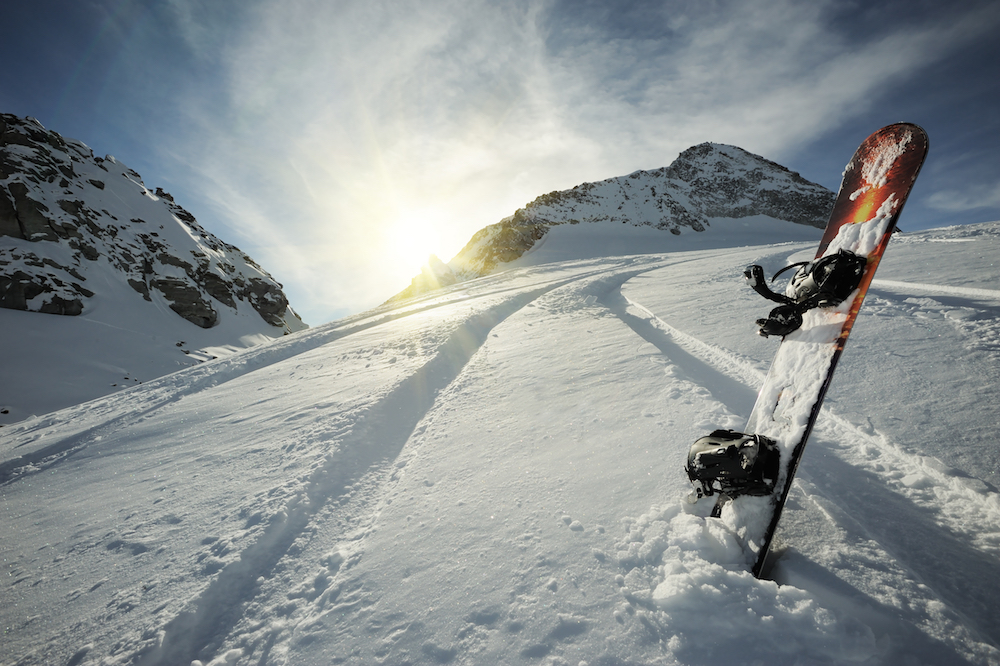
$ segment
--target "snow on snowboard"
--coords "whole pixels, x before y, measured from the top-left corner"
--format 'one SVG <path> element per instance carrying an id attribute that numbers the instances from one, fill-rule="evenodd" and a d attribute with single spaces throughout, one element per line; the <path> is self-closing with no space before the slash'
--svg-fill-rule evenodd
<path id="1" fill-rule="evenodd" d="M 758 320 L 761 336 L 780 335 L 782 339 L 743 434 L 720 429 L 694 442 L 685 468 L 695 488 L 692 502 L 710 496 L 714 502 L 710 519 L 719 519 L 740 538 L 755 576 L 761 577 L 791 484 L 838 361 L 897 220 L 926 155 L 927 134 L 915 124 L 899 123 L 881 129 L 865 139 L 846 168 L 838 196 L 814 260 L 786 268 L 797 268 L 784 293 L 771 292 L 758 265 L 746 269 L 747 282 L 760 294 L 778 304 L 766 318 Z"/>

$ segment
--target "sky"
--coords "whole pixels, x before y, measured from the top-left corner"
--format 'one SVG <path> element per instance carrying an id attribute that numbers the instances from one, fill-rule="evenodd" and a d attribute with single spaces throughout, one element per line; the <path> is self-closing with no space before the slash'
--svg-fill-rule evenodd
<path id="1" fill-rule="evenodd" d="M 542 193 L 670 164 L 683 149 L 706 141 L 733 144 L 782 164 L 835 191 L 854 148 L 871 132 L 894 121 L 916 122 L 928 130 L 931 151 L 899 225 L 903 230 L 1000 220 L 1000 3 L 988 1 L 716 0 L 687 1 L 491 0 L 36 0 L 5 5 L 0 74 L 0 112 L 35 117 L 47 128 L 83 142 L 140 172 L 148 188 L 162 187 L 214 234 L 246 251 L 279 281 L 304 321 L 314 326 L 374 306 L 406 287 L 432 252 L 447 262 L 480 228 L 499 221 Z"/>

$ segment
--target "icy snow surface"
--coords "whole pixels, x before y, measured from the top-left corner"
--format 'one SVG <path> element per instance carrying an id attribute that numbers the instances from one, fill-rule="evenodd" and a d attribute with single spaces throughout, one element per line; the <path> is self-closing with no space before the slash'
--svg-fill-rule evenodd
<path id="1" fill-rule="evenodd" d="M 0 510 L 3 515 L 0 664 L 615 664 L 1000 664 L 1000 416 L 1000 267 L 1000 223 L 898 235 L 890 244 L 837 371 L 778 529 L 779 555 L 770 581 L 751 578 L 737 541 L 721 522 L 696 515 L 682 500 L 691 489 L 681 468 L 690 443 L 714 427 L 743 427 L 778 341 L 757 337 L 753 321 L 771 307 L 741 282 L 745 265 L 760 262 L 767 272 L 812 256 L 817 241 L 727 247 L 685 246 L 667 253 L 609 257 L 585 249 L 590 228 L 575 226 L 576 259 L 552 237 L 530 264 L 396 306 L 365 313 L 186 369 L 88 403 L 0 428 Z M 543 263 L 544 252 L 564 253 L 557 263 Z"/>

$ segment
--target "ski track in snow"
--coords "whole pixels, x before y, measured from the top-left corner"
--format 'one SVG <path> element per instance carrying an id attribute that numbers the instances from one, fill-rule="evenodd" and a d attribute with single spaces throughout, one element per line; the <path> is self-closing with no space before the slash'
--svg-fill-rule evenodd
<path id="1" fill-rule="evenodd" d="M 188 429 L 170 436 L 213 441 L 213 428 L 242 428 L 260 444 L 244 452 L 248 485 L 205 496 L 220 504 L 218 525 L 196 497 L 138 503 L 123 494 L 123 514 L 92 526 L 81 518 L 74 534 L 32 553 L 9 552 L 10 590 L 65 588 L 66 606 L 8 620 L 11 640 L 36 630 L 36 641 L 0 658 L 2 664 L 128 664 L 497 663 L 535 664 L 1000 663 L 1000 495 L 993 486 L 929 455 L 918 455 L 833 398 L 827 401 L 810 442 L 777 534 L 780 555 L 768 581 L 750 577 L 735 537 L 679 500 L 686 487 L 678 442 L 717 427 L 743 428 L 767 369 L 760 347 L 729 345 L 752 332 L 706 337 L 734 315 L 705 308 L 705 316 L 676 320 L 670 294 L 648 301 L 649 286 L 687 280 L 728 295 L 745 262 L 781 266 L 807 244 L 574 262 L 483 278 L 397 307 L 375 310 L 147 383 L 141 387 L 4 429 L 0 452 L 0 493 L 42 488 L 70 465 L 76 475 L 115 456 L 108 443 L 154 453 L 162 422 Z M 861 317 L 895 317 L 953 329 L 969 351 L 1000 363 L 1000 291 L 876 279 Z M 616 468 L 592 469 L 592 436 L 614 446 L 659 437 L 670 444 L 644 451 L 668 479 L 621 492 L 620 503 L 643 510 L 656 495 L 666 500 L 635 517 L 623 517 L 617 501 L 599 511 L 583 502 L 589 483 L 615 485 Z M 329 353 L 359 369 L 353 393 L 300 396 L 286 413 L 281 398 L 253 394 L 268 373 L 301 373 L 306 392 L 324 393 Z M 626 392 L 645 393 L 658 405 L 623 431 L 596 403 L 568 409 L 613 378 L 634 378 L 634 385 L 612 384 L 604 400 L 630 407 L 640 403 Z M 516 347 L 522 341 L 550 355 L 566 343 L 581 355 L 579 368 L 530 387 L 532 356 Z M 188 453 L 209 472 L 234 460 L 224 448 Z M 736 287 L 735 317 L 768 307 Z M 163 493 L 184 489 L 150 464 L 148 481 Z M 225 386 L 244 394 L 242 408 L 210 402 Z M 518 394 L 494 385 L 511 381 L 509 357 L 520 371 Z M 532 453 L 553 437 L 573 446 Z M 274 478 L 250 474 L 251 466 L 274 465 Z M 864 345 L 862 320 L 845 353 Z M 548 414 L 540 403 L 548 399 L 572 414 Z M 191 531 L 186 518 L 200 512 L 204 531 Z M 411 569 L 393 573 L 394 548 Z M 461 537 L 465 514 L 481 532 Z M 562 456 L 541 469 L 530 455 Z M 525 466 L 522 476 L 499 476 L 500 468 Z M 141 566 L 155 554 L 164 573 Z M 557 360 L 546 359 L 545 372 L 563 372 Z M 456 525 L 423 525 L 435 515 Z M 557 325 L 570 342 L 548 337 Z M 91 616 L 73 615 L 72 606 L 90 608 Z M 483 438 L 481 451 L 462 441 Z M 641 455 L 642 443 L 619 455 Z M 55 628 L 40 631 L 44 613 Z M 196 422 L 210 413 L 220 424 Z"/>
<path id="2" fill-rule="evenodd" d="M 181 664 L 213 656 L 283 557 L 296 552 L 297 543 L 309 540 L 317 514 L 343 497 L 354 517 L 343 538 L 348 543 L 364 537 L 374 507 L 370 498 L 384 495 L 383 470 L 392 469 L 395 460 L 438 394 L 450 384 L 499 322 L 558 286 L 609 272 L 607 265 L 591 271 L 584 262 L 567 277 L 526 281 L 532 288 L 489 288 L 489 277 L 446 296 L 430 296 L 402 309 L 314 331 L 233 357 L 198 366 L 147 384 L 139 392 L 123 392 L 95 402 L 96 410 L 83 405 L 5 430 L 11 454 L 0 467 L 2 485 L 23 482 L 34 474 L 53 469 L 101 443 L 107 434 L 132 427 L 182 400 L 316 350 L 323 346 L 398 319 L 458 304 L 470 299 L 501 300 L 463 321 L 433 352 L 431 359 L 373 402 L 350 423 L 335 425 L 322 437 L 336 441 L 337 446 L 297 485 L 282 506 L 272 504 L 242 513 L 251 529 L 243 538 L 241 550 L 236 539 L 206 538 L 204 571 L 212 575 L 211 582 L 158 631 L 144 630 L 138 637 L 120 639 L 116 652 L 139 664 Z M 302 596 L 323 606 L 332 595 L 323 595 L 330 578 L 348 559 L 347 551 L 333 550 L 324 558 L 330 574 L 318 577 Z M 132 538 L 110 540 L 108 551 L 125 549 L 139 555 L 150 550 L 146 542 Z M 74 420 L 84 413 L 99 424 L 66 436 Z M 128 613 L 137 604 L 139 595 L 131 593 L 133 601 L 112 600 Z M 363 500 L 351 499 L 358 487 L 375 485 Z M 139 393 L 140 402 L 130 398 L 130 393 Z M 89 651 L 83 648 L 77 662 Z M 272 649 L 267 645 L 262 661 Z"/>
<path id="3" fill-rule="evenodd" d="M 462 323 L 439 348 L 431 360 L 400 383 L 356 421 L 350 434 L 342 439 L 338 451 L 325 459 L 322 465 L 312 473 L 304 488 L 290 500 L 258 539 L 240 554 L 239 560 L 225 567 L 194 603 L 195 608 L 179 615 L 166 625 L 164 638 L 159 646 L 141 660 L 140 664 L 178 664 L 192 661 L 218 636 L 227 634 L 237 618 L 232 617 L 233 602 L 251 598 L 258 578 L 269 575 L 277 562 L 303 532 L 317 512 L 333 498 L 341 495 L 375 466 L 392 464 L 421 419 L 433 404 L 436 394 L 451 383 L 497 324 L 551 288 L 547 287 L 508 299 L 497 306 Z M 329 559 L 334 570 L 341 562 L 336 553 Z M 365 446 L 370 441 L 378 446 Z"/>
<path id="4" fill-rule="evenodd" d="M 306 643 L 314 625 L 329 615 L 366 613 L 376 602 L 361 595 L 362 584 L 350 581 L 350 572 L 366 550 L 366 538 L 377 530 L 375 522 L 414 451 L 401 458 L 403 448 L 412 438 L 419 440 L 428 426 L 420 425 L 435 404 L 435 396 L 447 390 L 499 322 L 526 306 L 535 306 L 540 296 L 566 286 L 583 293 L 584 303 L 596 302 L 596 295 L 617 290 L 623 282 L 649 268 L 619 269 L 583 273 L 512 299 L 472 325 L 462 325 L 439 350 L 437 356 L 370 409 L 339 444 L 350 459 L 346 465 L 342 455 L 331 456 L 312 475 L 307 486 L 279 513 L 276 524 L 239 556 L 238 562 L 225 568 L 196 601 L 193 610 L 182 613 L 168 624 L 161 643 L 141 660 L 141 664 L 171 664 L 221 653 L 219 660 L 251 653 L 262 662 L 288 650 L 288 643 Z M 358 517 L 340 524 L 340 530 L 324 530 L 322 541 L 337 544 L 321 556 L 319 569 L 295 585 L 278 561 L 286 555 L 298 555 L 316 536 L 317 525 L 339 522 L 336 514 Z M 547 639 L 571 638 L 585 629 L 586 619 L 561 615 L 560 623 Z M 424 641 L 420 651 L 433 662 L 449 662 L 455 655 L 454 648 Z M 270 607 L 286 608 L 287 622 L 262 625 L 252 619 L 255 611 Z M 469 614 L 471 626 L 488 626 L 498 622 L 495 610 Z M 386 641 L 389 646 L 412 629 L 411 623 L 399 621 Z M 525 656 L 542 655 L 552 649 L 546 640 L 524 648 Z M 365 442 L 380 442 L 380 446 L 360 457 Z M 233 600 L 244 600 L 244 612 L 232 612 Z M 566 521 L 570 531 L 584 529 L 578 522 Z M 554 589 L 559 585 L 552 578 L 545 586 Z"/>
<path id="5" fill-rule="evenodd" d="M 873 287 L 891 290 L 927 292 L 950 295 L 963 296 L 972 299 L 985 299 L 995 301 L 1000 301 L 1000 291 L 995 290 L 959 287 L 887 280 L 876 280 L 871 283 Z"/>
<path id="6" fill-rule="evenodd" d="M 939 636 L 948 642 L 948 631 L 964 632 L 963 627 L 973 628 L 972 638 L 1000 645 L 1000 613 L 993 603 L 1000 593 L 1000 496 L 982 482 L 936 460 L 905 452 L 873 428 L 862 429 L 823 406 L 806 458 L 823 457 L 822 478 L 810 473 L 816 465 L 804 465 L 795 482 L 797 499 L 808 499 L 852 538 L 848 541 L 865 540 L 903 566 L 894 584 L 914 585 L 897 579 L 909 575 L 933 591 L 924 609 L 929 624 L 950 628 Z M 753 389 L 761 385 L 766 374 L 754 362 L 722 348 L 710 345 L 669 325 L 639 303 L 623 296 L 629 312 L 617 305 L 614 309 L 632 329 L 655 345 L 683 371 L 738 414 L 748 413 L 755 397 Z M 874 286 L 905 292 L 912 290 L 959 296 L 968 299 L 1000 299 L 999 291 L 882 280 Z M 637 520 L 641 531 L 650 530 L 661 551 L 666 543 L 656 531 L 689 520 L 680 512 L 655 507 Z M 786 566 L 774 574 L 780 581 L 810 588 L 799 572 Z M 874 516 L 866 520 L 866 512 L 857 507 L 890 507 L 898 522 Z M 665 564 L 666 575 L 653 577 L 653 592 L 671 583 L 670 564 Z M 857 603 L 858 591 L 840 581 L 838 585 L 851 591 L 843 602 L 850 611 Z M 989 649 L 961 655 L 974 660 L 997 658 L 997 651 Z M 925 309 L 948 309 L 938 302 L 907 300 Z M 627 567 L 635 565 L 634 548 L 623 557 Z M 795 508 L 786 512 L 782 526 L 794 519 Z M 630 535 L 630 539 L 646 542 L 650 534 Z M 942 612 L 935 597 L 942 599 L 950 611 Z M 991 339 L 978 329 L 972 339 Z M 737 427 L 729 423 L 714 423 L 707 427 Z M 993 326 L 999 317 L 991 316 L 985 319 Z M 697 539 L 694 545 L 703 550 L 705 542 Z M 750 394 L 734 389 L 733 385 L 743 386 Z M 964 323 L 968 317 L 956 316 L 955 322 Z M 727 561 L 726 547 L 718 559 Z M 779 526 L 778 543 L 786 530 Z M 732 384 L 719 379 L 723 374 Z M 726 540 L 716 533 L 714 540 Z M 670 609 L 669 602 L 658 607 Z"/>
<path id="7" fill-rule="evenodd" d="M 320 327 L 242 354 L 201 364 L 146 383 L 144 391 L 126 390 L 102 399 L 5 429 L 4 434 L 12 436 L 13 444 L 0 454 L 5 458 L 0 464 L 0 487 L 23 474 L 40 472 L 101 439 L 101 434 L 137 420 L 185 397 L 241 377 L 267 366 L 274 365 L 348 336 L 380 326 L 392 321 L 478 297 L 461 295 L 456 298 L 429 297 L 412 306 L 346 318 L 333 325 Z M 66 426 L 85 413 L 89 417 L 109 415 L 109 419 L 92 428 L 87 428 L 70 436 L 65 436 Z M 57 440 L 46 444 L 38 444 L 48 439 Z M 486 277 L 478 287 L 490 281 Z M 54 431 L 58 437 L 49 437 Z"/>

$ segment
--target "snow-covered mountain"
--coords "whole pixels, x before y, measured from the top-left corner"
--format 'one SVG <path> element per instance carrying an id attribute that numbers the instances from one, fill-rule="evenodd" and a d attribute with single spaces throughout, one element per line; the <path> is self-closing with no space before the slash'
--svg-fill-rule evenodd
<path id="1" fill-rule="evenodd" d="M 640 171 L 594 183 L 584 183 L 569 190 L 542 195 L 510 216 L 477 232 L 468 243 L 447 265 L 435 257 L 394 301 L 405 299 L 459 281 L 482 276 L 512 265 L 543 242 L 551 229 L 561 225 L 596 224 L 615 228 L 611 235 L 620 242 L 629 237 L 638 239 L 634 252 L 668 251 L 673 248 L 671 235 L 708 232 L 713 245 L 721 242 L 714 228 L 725 220 L 769 218 L 822 229 L 829 218 L 836 194 L 769 160 L 734 146 L 705 143 L 686 149 L 669 166 L 651 171 Z M 634 227 L 659 230 L 663 234 L 636 234 Z"/>
<path id="2" fill-rule="evenodd" d="M 0 249 L 0 307 L 64 315 L 79 315 L 101 285 L 86 276 L 95 270 L 125 282 L 147 302 L 156 294 L 178 315 L 204 329 L 219 324 L 220 304 L 236 312 L 236 300 L 248 303 L 270 326 L 287 330 L 302 328 L 279 285 L 248 256 L 204 230 L 195 219 L 160 188 L 150 192 L 138 174 L 111 156 L 97 158 L 88 146 L 44 129 L 36 120 L 1 114 L 0 127 L 0 236 L 10 240 Z"/>
<path id="3" fill-rule="evenodd" d="M 0 115 L 0 327 L 4 350 L 18 349 L 16 358 L 4 368 L 4 386 L 0 391 L 0 423 L 96 397 L 116 388 L 111 384 L 151 378 L 216 354 L 203 349 L 240 348 L 305 327 L 290 307 L 280 285 L 247 255 L 209 233 L 165 191 L 148 189 L 137 173 L 112 157 L 97 158 L 88 146 L 45 129 L 36 120 L 4 114 Z M 74 386 L 55 390 L 33 386 L 40 367 L 59 366 L 64 384 Z M 80 364 L 101 364 L 109 370 L 100 381 L 81 386 L 76 378 L 87 373 Z M 77 343 L 74 350 L 61 349 L 57 338 L 66 330 Z M 96 352 L 85 343 L 91 335 L 102 338 Z"/>
<path id="4" fill-rule="evenodd" d="M 684 460 L 691 442 L 715 427 L 743 428 L 777 342 L 756 336 L 754 321 L 771 307 L 742 283 L 744 266 L 760 262 L 768 272 L 813 255 L 817 241 L 788 242 L 786 222 L 731 221 L 724 247 L 711 247 L 709 234 L 681 234 L 670 253 L 608 256 L 607 237 L 592 236 L 591 258 L 517 267 L 315 328 L 190 368 L 80 406 L 0 428 L 0 554 L 7 573 L 0 582 L 1 664 L 278 665 L 376 664 L 645 665 L 773 664 L 1000 665 L 1000 410 L 1000 222 L 895 235 L 861 312 L 805 454 L 778 532 L 780 546 L 771 581 L 752 578 L 737 540 L 718 523 L 687 511 Z M 541 251 L 556 258 L 565 242 L 581 255 L 589 224 L 555 227 Z"/>

